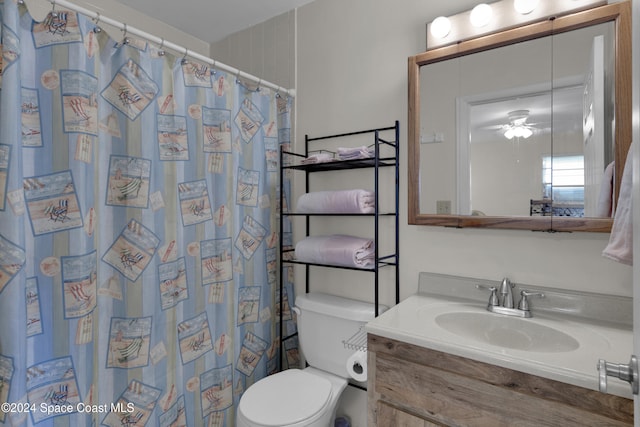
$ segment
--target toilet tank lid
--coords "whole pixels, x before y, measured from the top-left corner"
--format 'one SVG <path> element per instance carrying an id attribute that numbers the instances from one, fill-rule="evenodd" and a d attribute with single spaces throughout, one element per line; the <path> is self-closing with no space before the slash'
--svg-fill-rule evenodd
<path id="1" fill-rule="evenodd" d="M 308 311 L 349 320 L 363 322 L 367 322 L 374 319 L 375 315 L 375 305 L 357 300 L 321 293 L 307 293 L 307 294 L 296 295 L 295 304 L 302 312 Z M 388 307 L 379 304 L 379 314 L 383 313 Z"/>

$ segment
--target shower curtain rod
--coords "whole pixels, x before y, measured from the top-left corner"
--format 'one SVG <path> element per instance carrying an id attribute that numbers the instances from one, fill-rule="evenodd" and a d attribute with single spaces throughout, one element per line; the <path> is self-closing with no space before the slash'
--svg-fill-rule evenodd
<path id="1" fill-rule="evenodd" d="M 97 24 L 102 22 L 120 29 L 127 34 L 132 34 L 159 45 L 160 46 L 182 54 L 186 57 L 188 56 L 200 61 L 208 64 L 213 68 L 235 75 L 237 79 L 243 79 L 251 81 L 258 84 L 258 87 L 267 87 L 276 91 L 276 93 L 283 94 L 293 98 L 295 97 L 295 89 L 287 89 L 270 82 L 261 79 L 253 75 L 241 71 L 228 65 L 219 62 L 213 59 L 189 50 L 188 48 L 169 42 L 163 39 L 126 24 L 107 17 L 72 3 L 65 0 L 49 0 L 53 7 L 58 6 L 64 7 L 90 17 Z"/>

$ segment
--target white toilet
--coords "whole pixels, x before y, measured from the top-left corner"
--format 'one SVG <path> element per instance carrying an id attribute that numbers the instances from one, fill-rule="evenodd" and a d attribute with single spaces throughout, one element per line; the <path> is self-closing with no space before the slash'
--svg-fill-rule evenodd
<path id="1" fill-rule="evenodd" d="M 237 427 L 324 427 L 333 426 L 339 399 L 348 382 L 347 360 L 355 351 L 345 347 L 344 342 L 356 334 L 363 325 L 374 318 L 374 306 L 367 303 L 320 293 L 310 293 L 297 296 L 294 309 L 297 314 L 297 320 L 299 343 L 309 366 L 303 370 L 291 369 L 263 378 L 248 388 L 243 395 L 238 406 Z"/>

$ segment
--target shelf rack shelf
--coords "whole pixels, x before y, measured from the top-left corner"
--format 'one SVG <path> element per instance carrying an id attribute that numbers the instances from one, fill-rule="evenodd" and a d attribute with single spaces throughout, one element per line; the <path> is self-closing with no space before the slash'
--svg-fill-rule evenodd
<path id="1" fill-rule="evenodd" d="M 304 154 L 294 153 L 280 148 L 280 206 L 285 206 L 285 196 L 284 181 L 287 170 L 303 172 L 305 177 L 305 193 L 310 191 L 310 176 L 316 173 L 329 173 L 333 171 L 372 169 L 373 173 L 375 200 L 375 213 L 311 213 L 282 212 L 280 216 L 280 258 L 281 262 L 280 279 L 280 301 L 281 307 L 283 302 L 284 270 L 287 264 L 305 265 L 306 292 L 310 292 L 310 267 L 334 268 L 372 273 L 374 277 L 374 296 L 375 316 L 380 315 L 379 308 L 379 273 L 381 268 L 395 268 L 395 303 L 399 303 L 399 217 L 398 213 L 399 201 L 399 123 L 397 120 L 393 126 L 318 137 L 305 136 Z M 284 235 L 284 222 L 286 217 L 304 217 L 306 221 L 306 236 L 310 236 L 310 220 L 315 217 L 360 217 L 373 219 L 374 245 L 374 265 L 370 268 L 355 268 L 298 261 L 292 258 L 294 249 L 290 247 L 285 248 L 282 236 Z M 314 152 L 310 149 L 319 141 L 352 137 L 358 135 L 372 135 L 373 157 L 344 160 L 334 160 L 317 163 L 302 163 Z M 380 212 L 379 193 L 380 172 L 382 168 L 393 168 L 395 181 L 394 190 L 394 208 L 389 212 Z M 380 219 L 388 216 L 394 223 L 394 237 L 392 253 L 381 255 L 378 251 L 380 247 Z M 280 336 L 283 337 L 283 322 L 280 318 Z M 282 342 L 289 338 L 284 336 Z"/>

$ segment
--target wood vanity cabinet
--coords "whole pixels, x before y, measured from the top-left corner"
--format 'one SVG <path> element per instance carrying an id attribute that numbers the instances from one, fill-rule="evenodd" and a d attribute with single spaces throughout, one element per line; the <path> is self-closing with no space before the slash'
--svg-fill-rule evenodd
<path id="1" fill-rule="evenodd" d="M 368 334 L 368 427 L 485 426 L 529 426 L 534 427 L 581 426 L 633 426 L 633 400 L 588 389 L 437 351 L 374 335 Z"/>

